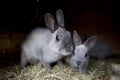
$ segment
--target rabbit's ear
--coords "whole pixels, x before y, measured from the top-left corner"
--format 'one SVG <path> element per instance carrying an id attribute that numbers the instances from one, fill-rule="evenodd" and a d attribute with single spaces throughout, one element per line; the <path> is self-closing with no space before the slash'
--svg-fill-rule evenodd
<path id="1" fill-rule="evenodd" d="M 54 16 L 49 13 L 48 12 L 45 16 L 45 22 L 46 26 L 51 30 L 52 34 L 57 28 L 54 17 L 52 17 Z"/>
<path id="2" fill-rule="evenodd" d="M 56 16 L 58 25 L 63 28 L 64 28 L 64 15 L 62 10 L 60 9 L 59 8 L 56 12 Z"/>
<path id="3" fill-rule="evenodd" d="M 74 30 L 73 37 L 73 42 L 75 46 L 79 46 L 78 45 L 82 44 L 82 41 L 79 35 L 76 31 L 77 30 Z"/>
<path id="4" fill-rule="evenodd" d="M 97 36 L 93 36 L 89 38 L 84 42 L 84 44 L 88 49 L 90 49 L 94 46 L 97 39 Z"/>

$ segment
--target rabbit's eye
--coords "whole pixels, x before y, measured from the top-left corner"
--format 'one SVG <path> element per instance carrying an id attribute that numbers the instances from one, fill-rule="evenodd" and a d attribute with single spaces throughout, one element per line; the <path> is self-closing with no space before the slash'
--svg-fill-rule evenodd
<path id="1" fill-rule="evenodd" d="M 86 53 L 85 56 L 86 57 L 89 55 Z"/>
<path id="2" fill-rule="evenodd" d="M 56 38 L 57 41 L 59 41 L 59 35 L 57 35 Z"/>

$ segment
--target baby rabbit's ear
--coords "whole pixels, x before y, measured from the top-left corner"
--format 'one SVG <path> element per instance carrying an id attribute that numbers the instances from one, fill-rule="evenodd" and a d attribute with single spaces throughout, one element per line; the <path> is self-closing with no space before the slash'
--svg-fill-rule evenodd
<path id="1" fill-rule="evenodd" d="M 90 49 L 95 45 L 97 38 L 97 36 L 93 36 L 89 38 L 84 42 L 84 44 L 88 49 Z"/>
<path id="2" fill-rule="evenodd" d="M 60 9 L 59 8 L 56 12 L 56 16 L 58 25 L 63 28 L 64 28 L 64 15 L 62 10 Z"/>
<path id="3" fill-rule="evenodd" d="M 57 28 L 54 17 L 52 17 L 54 16 L 49 13 L 48 12 L 45 16 L 45 22 L 46 26 L 50 29 L 52 33 L 55 32 L 55 31 Z"/>
<path id="4" fill-rule="evenodd" d="M 77 30 L 74 30 L 73 37 L 73 42 L 75 46 L 80 46 L 78 45 L 82 44 L 82 41 L 79 35 L 76 31 Z"/>

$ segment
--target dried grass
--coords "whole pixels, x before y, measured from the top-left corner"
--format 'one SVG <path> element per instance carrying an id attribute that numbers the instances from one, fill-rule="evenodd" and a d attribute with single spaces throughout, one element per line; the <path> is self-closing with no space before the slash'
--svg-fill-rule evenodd
<path id="1" fill-rule="evenodd" d="M 57 66 L 55 66 L 51 69 L 47 69 L 47 68 L 42 66 L 40 63 L 33 65 L 31 65 L 26 68 L 22 70 L 21 71 L 18 65 L 16 65 L 7 67 L 3 69 L 4 68 L 0 68 L 0 80 L 104 80 L 106 76 L 106 66 L 104 61 L 95 60 L 91 60 L 90 65 L 88 69 L 88 71 L 86 75 L 84 75 L 74 71 L 74 69 L 69 66 L 68 65 L 63 68 L 56 65 Z"/>

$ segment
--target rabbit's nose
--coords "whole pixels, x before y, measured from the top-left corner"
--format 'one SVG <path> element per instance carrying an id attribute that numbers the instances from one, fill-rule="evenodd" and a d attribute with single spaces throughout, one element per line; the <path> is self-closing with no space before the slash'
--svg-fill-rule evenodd
<path id="1" fill-rule="evenodd" d="M 73 53 L 73 49 L 74 48 L 71 47 L 67 48 L 67 51 Z"/>
<path id="2" fill-rule="evenodd" d="M 73 55 L 75 53 L 73 51 L 69 51 L 70 55 Z"/>
<path id="3" fill-rule="evenodd" d="M 71 56 L 73 54 L 73 50 L 68 50 L 66 51 L 70 53 Z"/>
<path id="4" fill-rule="evenodd" d="M 81 65 L 82 62 L 80 61 L 75 61 L 78 66 Z"/>

